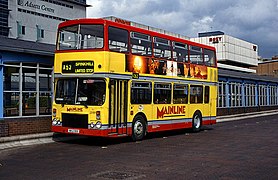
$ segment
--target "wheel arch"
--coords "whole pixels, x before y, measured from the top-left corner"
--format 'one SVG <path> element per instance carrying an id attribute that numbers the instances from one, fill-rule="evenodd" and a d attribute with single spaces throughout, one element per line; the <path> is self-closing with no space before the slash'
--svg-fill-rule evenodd
<path id="1" fill-rule="evenodd" d="M 192 131 L 195 132 L 199 132 L 203 124 L 203 120 L 201 119 L 203 119 L 202 114 L 200 110 L 196 110 L 193 115 L 192 118 Z M 195 121 L 196 119 L 194 118 L 199 117 L 200 120 L 199 124 L 197 120 L 197 124 Z"/>
<path id="2" fill-rule="evenodd" d="M 196 110 L 193 114 L 192 118 L 193 117 L 194 117 L 195 114 L 199 114 L 201 118 L 201 121 L 203 116 L 200 110 Z"/>
<path id="3" fill-rule="evenodd" d="M 138 112 L 134 117 L 133 120 L 134 122 L 134 119 L 138 116 L 142 116 L 143 117 L 146 124 L 146 130 L 148 133 L 148 123 L 146 115 L 142 112 Z"/>

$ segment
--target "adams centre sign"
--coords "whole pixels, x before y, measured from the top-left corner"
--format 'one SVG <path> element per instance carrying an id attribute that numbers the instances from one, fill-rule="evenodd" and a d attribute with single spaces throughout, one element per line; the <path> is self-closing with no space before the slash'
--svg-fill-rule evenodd
<path id="1" fill-rule="evenodd" d="M 18 5 L 25 7 L 27 7 L 35 9 L 44 11 L 52 13 L 55 13 L 55 10 L 52 8 L 51 8 L 44 4 L 38 4 L 41 2 L 36 3 L 38 2 L 34 2 L 27 0 L 28 1 L 24 0 L 18 0 L 17 3 L 18 1 Z"/>

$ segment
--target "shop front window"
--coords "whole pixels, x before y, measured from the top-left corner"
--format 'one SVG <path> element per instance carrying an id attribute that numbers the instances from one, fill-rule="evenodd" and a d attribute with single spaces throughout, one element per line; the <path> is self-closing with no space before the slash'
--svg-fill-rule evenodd
<path id="1" fill-rule="evenodd" d="M 3 96 L 3 103 L 4 107 L 3 114 L 4 117 L 29 116 L 51 115 L 52 94 L 51 92 L 52 88 L 53 90 L 51 81 L 52 77 L 52 67 L 50 66 L 40 68 L 40 65 L 34 63 L 30 64 L 24 64 L 24 66 L 20 63 L 16 64 L 9 63 L 4 64 L 3 73 L 3 85 L 4 89 Z"/>

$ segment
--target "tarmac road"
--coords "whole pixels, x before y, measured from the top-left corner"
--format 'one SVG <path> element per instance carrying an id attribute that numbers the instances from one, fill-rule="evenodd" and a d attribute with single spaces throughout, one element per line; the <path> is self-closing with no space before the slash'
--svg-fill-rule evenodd
<path id="1" fill-rule="evenodd" d="M 119 179 L 129 180 L 134 179 L 219 179 L 278 179 L 278 114 L 268 116 L 247 118 L 243 120 L 219 123 L 213 126 L 205 127 L 200 133 L 192 133 L 186 129 L 181 131 L 151 134 L 141 142 L 133 142 L 128 138 L 113 139 L 97 138 L 84 138 L 63 142 L 58 142 L 20 147 L 9 149 L 1 150 L 0 157 L 0 179 L 98 179 L 102 180 Z"/>

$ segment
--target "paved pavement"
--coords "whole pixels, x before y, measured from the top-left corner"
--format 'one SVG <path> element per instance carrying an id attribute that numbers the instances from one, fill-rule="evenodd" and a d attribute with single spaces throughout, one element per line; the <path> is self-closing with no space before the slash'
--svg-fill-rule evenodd
<path id="1" fill-rule="evenodd" d="M 222 180 L 245 179 L 265 179 L 276 180 L 278 176 L 278 135 L 277 131 L 278 127 L 278 114 L 245 119 L 240 121 L 232 121 L 204 127 L 202 131 L 198 133 L 193 133 L 189 130 L 173 131 L 158 133 L 150 133 L 143 141 L 137 142 L 133 142 L 128 138 L 87 138 L 73 140 L 65 142 L 60 142 L 6 149 L 1 151 L 0 156 L 0 179 L 6 180 L 23 179 L 81 179 L 108 180 L 116 179 L 132 180 L 137 179 L 148 180 L 157 179 L 176 180 L 193 179 L 200 180 L 205 179 Z"/>
<path id="2" fill-rule="evenodd" d="M 55 134 L 55 133 L 50 132 L 48 133 L 32 134 L 28 135 L 24 135 L 8 137 L 0 137 L 0 150 L 17 147 L 22 146 L 38 144 L 42 144 L 55 142 L 60 141 L 65 141 L 83 138 L 79 136 Z M 257 117 L 274 115 L 278 114 L 278 110 L 271 110 L 269 111 L 265 111 L 249 113 L 239 114 L 224 116 L 218 116 L 217 119 L 217 123 L 247 119 L 248 118 L 253 118 Z"/>

